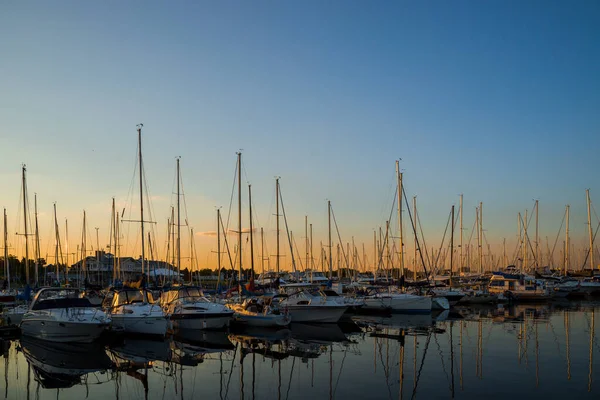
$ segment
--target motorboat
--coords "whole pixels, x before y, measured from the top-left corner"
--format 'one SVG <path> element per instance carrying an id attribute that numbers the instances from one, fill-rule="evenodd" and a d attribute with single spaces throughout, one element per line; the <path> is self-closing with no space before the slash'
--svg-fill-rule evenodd
<path id="1" fill-rule="evenodd" d="M 113 330 L 127 333 L 131 333 L 160 336 L 165 336 L 169 325 L 168 317 L 163 311 L 159 304 L 155 303 L 152 294 L 147 289 L 131 288 L 124 288 L 120 289 L 114 289 L 108 292 L 104 300 L 103 306 L 108 312 L 112 319 L 112 326 Z"/>
<path id="2" fill-rule="evenodd" d="M 234 312 L 223 304 L 213 302 L 206 298 L 199 287 L 191 286 L 177 286 L 169 289 L 161 294 L 160 304 L 165 313 L 169 316 L 175 330 L 186 329 L 220 329 L 228 327 L 233 316 Z"/>
<path id="3" fill-rule="evenodd" d="M 367 294 L 364 298 L 365 304 L 362 308 L 377 310 L 389 309 L 395 313 L 417 314 L 420 313 L 430 313 L 432 309 L 432 297 L 400 292 L 393 292 L 385 287 L 376 287 L 368 290 Z"/>
<path id="4" fill-rule="evenodd" d="M 283 327 L 289 325 L 291 321 L 291 316 L 287 313 L 280 313 L 279 311 L 275 311 L 260 298 L 253 297 L 245 299 L 242 303 L 230 304 L 227 306 L 234 311 L 233 318 L 233 322 L 243 325 L 259 327 Z"/>
<path id="5" fill-rule="evenodd" d="M 271 304 L 282 312 L 288 312 L 294 322 L 332 323 L 337 323 L 347 309 L 347 305 L 339 303 L 329 298 L 321 293 L 314 295 L 306 290 L 300 290 L 291 294 L 276 294 L 271 300 Z"/>
<path id="6" fill-rule="evenodd" d="M 59 342 L 91 342 L 98 338 L 111 322 L 111 318 L 103 311 L 92 307 L 88 299 L 82 298 L 79 290 L 70 288 L 43 288 L 38 291 L 33 300 L 28 311 L 23 315 L 20 327 L 23 335 L 45 340 Z"/>

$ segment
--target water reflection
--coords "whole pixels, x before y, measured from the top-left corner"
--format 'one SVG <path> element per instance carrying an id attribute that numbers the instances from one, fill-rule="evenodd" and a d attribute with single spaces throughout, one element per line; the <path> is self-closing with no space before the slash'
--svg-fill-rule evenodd
<path id="1" fill-rule="evenodd" d="M 201 397 L 227 399 L 275 398 L 279 399 L 364 398 L 382 399 L 451 398 L 561 397 L 596 398 L 600 392 L 594 383 L 598 375 L 593 366 L 598 350 L 595 321 L 598 303 L 552 303 L 548 305 L 528 305 L 457 308 L 451 312 L 434 315 L 354 316 L 353 320 L 340 325 L 293 324 L 287 329 L 273 330 L 257 328 L 226 332 L 178 332 L 177 336 L 164 341 L 147 340 L 140 337 L 126 338 L 106 346 L 58 344 L 23 338 L 19 341 L 2 341 L 5 398 L 66 398 L 189 399 Z"/>

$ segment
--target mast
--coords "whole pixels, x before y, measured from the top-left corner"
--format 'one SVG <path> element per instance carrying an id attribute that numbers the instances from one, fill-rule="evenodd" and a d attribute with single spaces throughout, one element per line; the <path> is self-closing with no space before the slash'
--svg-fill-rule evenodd
<path id="1" fill-rule="evenodd" d="M 237 170 L 238 174 L 237 178 L 238 182 L 238 246 L 239 268 L 238 280 L 239 288 L 239 296 L 241 297 L 242 288 L 241 284 L 242 270 L 242 233 L 241 210 L 241 152 L 237 152 Z"/>
<path id="2" fill-rule="evenodd" d="M 479 228 L 480 224 L 479 215 L 479 209 L 480 208 L 476 207 L 476 224 L 477 236 L 477 240 L 478 254 L 477 252 L 480 272 L 481 274 L 481 260 L 480 256 L 481 248 L 481 232 Z"/>
<path id="3" fill-rule="evenodd" d="M 329 278 L 331 281 L 332 277 L 332 249 L 331 228 L 331 203 L 328 199 L 328 228 L 329 258 L 328 262 L 329 268 Z"/>
<path id="4" fill-rule="evenodd" d="M 56 278 L 58 283 L 60 284 L 59 269 L 59 260 L 58 256 L 59 240 L 59 232 L 57 219 L 56 208 L 56 204 L 55 202 L 53 207 L 54 209 L 55 231 L 55 254 L 56 274 Z"/>
<path id="5" fill-rule="evenodd" d="M 523 222 L 524 237 L 523 256 L 523 268 L 526 272 L 528 257 L 527 259 L 528 253 L 528 241 L 529 243 L 527 230 L 528 228 L 528 211 L 526 208 L 525 213 L 525 218 Z"/>
<path id="6" fill-rule="evenodd" d="M 82 243 L 82 268 L 84 272 L 84 279 L 88 279 L 88 273 L 86 264 L 87 254 L 87 238 L 86 217 L 86 213 L 84 209 L 83 214 L 83 222 Z"/>
<path id="7" fill-rule="evenodd" d="M 220 238 L 221 235 L 220 230 L 220 224 L 221 220 L 220 215 L 220 208 L 217 208 L 217 243 L 218 247 L 217 252 L 217 258 L 218 272 L 217 276 L 218 276 L 217 290 L 219 290 L 221 273 L 221 256 L 220 247 L 221 249 Z"/>
<path id="8" fill-rule="evenodd" d="M 280 252 L 279 229 L 279 177 L 277 177 L 276 180 L 276 268 L 277 276 L 279 276 L 280 270 Z"/>
<path id="9" fill-rule="evenodd" d="M 456 206 L 452 205 L 451 212 L 452 218 L 451 216 L 452 222 L 451 220 L 452 226 L 451 231 L 450 252 L 450 285 L 452 288 L 453 268 L 453 259 L 454 239 L 454 220 L 455 216 L 454 212 Z"/>
<path id="10" fill-rule="evenodd" d="M 26 280 L 26 284 L 29 284 L 29 258 L 28 235 L 27 212 L 28 211 L 27 204 L 26 179 L 26 168 L 25 163 L 22 167 L 22 189 L 23 199 L 24 221 L 24 226 L 25 234 L 24 232 L 25 240 L 25 266 Z"/>
<path id="11" fill-rule="evenodd" d="M 311 272 L 314 268 L 313 247 L 313 227 L 311 222 L 310 227 L 310 264 Z M 311 273 L 311 280 L 312 278 L 312 271 Z"/>
<path id="12" fill-rule="evenodd" d="M 263 280 L 264 278 L 264 263 L 265 259 L 264 254 L 264 231 L 262 226 L 261 228 L 261 275 L 263 275 Z"/>
<path id="13" fill-rule="evenodd" d="M 305 266 L 305 270 L 310 268 L 309 267 L 309 247 L 308 226 L 308 217 L 309 216 L 305 215 L 305 257 L 306 261 Z M 312 270 L 311 272 L 311 283 L 312 281 Z"/>
<path id="14" fill-rule="evenodd" d="M 140 199 L 140 218 L 141 240 L 141 270 L 142 276 L 145 272 L 145 266 L 144 262 L 145 258 L 145 246 L 144 223 L 143 195 L 143 168 L 141 140 L 141 128 L 144 126 L 141 123 L 137 125 L 138 137 L 139 163 L 139 177 Z"/>
<path id="15" fill-rule="evenodd" d="M 68 221 L 69 220 L 65 219 L 65 243 L 66 241 L 65 250 L 66 255 L 65 266 L 65 283 L 67 283 L 67 276 L 68 278 L 67 271 L 69 259 L 68 240 L 69 242 L 68 235 Z"/>
<path id="16" fill-rule="evenodd" d="M 592 271 L 595 269 L 594 258 L 594 252 L 593 233 L 591 221 L 591 203 L 589 189 L 586 189 L 587 206 L 588 222 L 589 241 L 590 251 L 590 268 Z"/>
<path id="17" fill-rule="evenodd" d="M 536 243 L 535 250 L 535 269 L 536 273 L 540 264 L 539 253 L 539 201 L 537 200 L 535 201 L 536 215 L 536 233 L 535 231 L 536 240 L 535 238 Z"/>
<path id="18" fill-rule="evenodd" d="M 414 243 L 414 251 L 413 272 L 413 281 L 417 281 L 417 259 L 418 255 L 417 253 L 418 249 L 417 238 L 416 230 L 415 228 Z M 417 200 L 416 196 L 413 196 L 413 210 L 414 214 L 415 224 L 416 226 L 417 216 Z"/>
<path id="19" fill-rule="evenodd" d="M 117 232 L 115 210 L 115 201 L 114 196 L 112 200 L 111 219 L 111 223 L 113 226 L 113 230 L 112 232 L 113 236 L 112 240 L 114 244 L 115 247 L 112 249 L 113 253 L 113 285 L 117 278 L 117 264 L 116 266 L 117 254 L 116 249 L 117 241 L 116 243 L 117 237 Z"/>
<path id="20" fill-rule="evenodd" d="M 37 198 L 37 194 L 34 194 L 35 216 L 35 238 L 36 242 L 35 253 L 35 284 L 37 288 L 39 281 L 39 274 L 38 269 L 39 271 L 40 248 L 39 234 L 38 221 Z"/>
<path id="21" fill-rule="evenodd" d="M 569 238 L 569 215 L 570 207 L 568 204 L 566 207 L 566 228 L 565 249 L 564 256 L 565 258 L 564 263 L 565 275 L 567 275 L 567 272 L 569 268 L 569 249 L 570 245 Z"/>
<path id="22" fill-rule="evenodd" d="M 403 176 L 399 169 L 399 162 L 400 161 L 396 160 L 397 187 L 397 195 L 398 199 L 397 204 L 398 219 L 399 229 L 399 235 L 400 267 L 399 272 L 400 276 L 404 276 L 404 248 L 403 237 L 402 214 L 402 202 L 403 180 Z"/>
<path id="23" fill-rule="evenodd" d="M 484 273 L 483 260 L 483 244 L 484 240 L 483 233 L 483 213 L 482 211 L 483 207 L 482 202 L 480 202 L 479 213 L 480 214 L 479 218 L 479 222 L 480 238 L 481 240 L 479 248 L 479 257 L 480 269 L 480 273 Z"/>
<path id="24" fill-rule="evenodd" d="M 181 255 L 181 241 L 180 230 L 181 226 L 180 221 L 180 159 L 178 156 L 177 161 L 177 244 L 176 242 L 177 248 L 177 281 L 180 277 Z"/>
<path id="25" fill-rule="evenodd" d="M 7 283 L 7 288 L 10 292 L 10 270 L 8 258 L 8 242 L 7 221 L 7 217 L 6 208 L 4 208 L 4 260 L 5 276 L 7 280 L 8 284 Z"/>
<path id="26" fill-rule="evenodd" d="M 459 207 L 460 227 L 460 255 L 459 272 L 461 271 L 464 266 L 463 255 L 463 194 L 460 195 L 459 203 Z"/>
<path id="27" fill-rule="evenodd" d="M 251 186 L 250 184 L 248 185 L 249 191 L 249 209 L 250 223 L 249 227 L 250 231 L 249 236 L 250 234 L 250 246 L 251 268 L 251 275 L 253 279 L 255 274 L 254 261 L 254 256 L 253 235 L 253 227 L 252 206 L 251 190 Z"/>

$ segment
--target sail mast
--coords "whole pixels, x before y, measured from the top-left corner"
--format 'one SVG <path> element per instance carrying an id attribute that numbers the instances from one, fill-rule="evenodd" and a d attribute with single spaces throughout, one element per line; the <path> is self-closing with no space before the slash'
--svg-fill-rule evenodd
<path id="1" fill-rule="evenodd" d="M 251 186 L 251 184 L 248 185 L 249 193 L 249 212 L 250 222 L 249 226 L 250 232 L 249 231 L 250 239 L 250 247 L 251 269 L 251 275 L 253 279 L 255 274 L 254 261 L 254 256 L 253 235 L 253 228 L 252 207 Z"/>
<path id="2" fill-rule="evenodd" d="M 55 229 L 55 253 L 56 279 L 59 284 L 60 284 L 59 268 L 59 259 L 58 255 L 59 241 L 59 234 L 56 210 L 56 203 L 54 203 L 53 207 L 54 211 Z"/>
<path id="3" fill-rule="evenodd" d="M 279 177 L 277 177 L 276 180 L 276 268 L 277 276 L 279 276 L 280 270 L 280 253 L 279 230 Z"/>
<path id="4" fill-rule="evenodd" d="M 141 128 L 144 126 L 141 123 L 137 125 L 138 136 L 139 168 L 139 177 L 140 199 L 140 218 L 141 240 L 141 270 L 142 276 L 145 272 L 144 260 L 145 258 L 145 248 L 144 225 L 144 221 L 143 198 L 143 169 L 141 141 Z"/>
<path id="5" fill-rule="evenodd" d="M 29 284 L 29 257 L 28 236 L 28 232 L 27 213 L 28 209 L 27 204 L 26 179 L 26 168 L 25 163 L 22 167 L 22 189 L 23 201 L 24 219 L 25 253 L 25 267 L 26 283 Z"/>
<path id="6" fill-rule="evenodd" d="M 237 152 L 237 168 L 238 176 L 237 174 L 238 186 L 238 243 L 239 271 L 238 275 L 239 293 L 240 298 L 241 296 L 242 288 L 241 284 L 242 272 L 242 225 L 241 202 L 241 152 Z"/>
<path id="7" fill-rule="evenodd" d="M 463 253 L 463 194 L 460 195 L 459 206 L 460 228 L 460 251 L 459 274 L 460 272 L 464 266 Z"/>
<path id="8" fill-rule="evenodd" d="M 10 292 L 10 268 L 8 258 L 8 238 L 7 223 L 7 219 L 6 208 L 4 208 L 4 260 L 5 276 L 8 283 L 7 288 Z"/>
<path id="9" fill-rule="evenodd" d="M 451 212 L 452 215 L 451 220 L 452 225 L 451 226 L 451 231 L 450 252 L 450 285 L 452 288 L 453 270 L 453 261 L 454 239 L 454 233 L 455 207 L 456 206 L 452 205 Z"/>
<path id="10" fill-rule="evenodd" d="M 38 269 L 39 271 L 40 248 L 39 236 L 38 221 L 37 198 L 37 194 L 34 194 L 35 216 L 35 238 L 36 242 L 35 253 L 35 284 L 37 288 L 39 279 L 39 274 Z"/>
<path id="11" fill-rule="evenodd" d="M 180 276 L 181 256 L 181 241 L 180 230 L 181 226 L 180 221 L 180 159 L 178 156 L 177 161 L 177 245 L 177 280 L 179 280 L 181 275 Z"/>
<path id="12" fill-rule="evenodd" d="M 569 249 L 570 245 L 569 238 L 569 215 L 570 207 L 568 204 L 566 207 L 566 232 L 565 245 L 564 258 L 565 256 L 564 263 L 564 271 L 566 277 L 567 273 L 567 272 L 569 268 Z"/>
<path id="13" fill-rule="evenodd" d="M 589 241 L 590 251 L 590 268 L 592 271 L 595 269 L 594 258 L 594 252 L 593 233 L 591 221 L 591 203 L 589 189 L 586 189 L 587 206 L 588 222 Z"/>
<path id="14" fill-rule="evenodd" d="M 403 249 L 404 247 L 403 238 L 402 215 L 402 193 L 403 187 L 402 174 L 399 169 L 399 162 L 400 161 L 396 160 L 397 187 L 397 195 L 398 199 L 397 203 L 398 213 L 399 236 L 400 268 L 399 273 L 402 277 L 404 274 L 404 253 Z"/>
<path id="15" fill-rule="evenodd" d="M 329 257 L 328 261 L 329 269 L 329 278 L 331 281 L 332 277 L 332 249 L 331 228 L 331 201 L 328 200 L 328 236 Z"/>

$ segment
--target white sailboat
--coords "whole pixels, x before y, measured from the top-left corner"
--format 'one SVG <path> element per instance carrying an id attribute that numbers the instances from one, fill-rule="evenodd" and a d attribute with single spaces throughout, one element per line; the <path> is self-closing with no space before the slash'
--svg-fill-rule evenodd
<path id="1" fill-rule="evenodd" d="M 261 300 L 256 298 L 248 298 L 242 302 L 241 298 L 243 289 L 240 281 L 239 292 L 240 296 L 237 303 L 228 305 L 229 308 L 235 312 L 233 316 L 234 321 L 240 324 L 257 327 L 276 327 L 287 326 L 291 321 L 290 316 L 286 313 L 277 313 L 268 305 Z M 238 184 L 238 275 L 240 280 L 242 273 L 242 247 L 241 190 L 241 153 L 238 152 L 237 170 L 238 174 L 237 178 Z M 249 184 L 249 194 L 250 234 L 252 239 L 252 210 L 251 187 Z M 253 250 L 252 246 L 253 242 L 251 239 L 251 258 L 252 266 L 251 270 L 254 271 Z"/>

